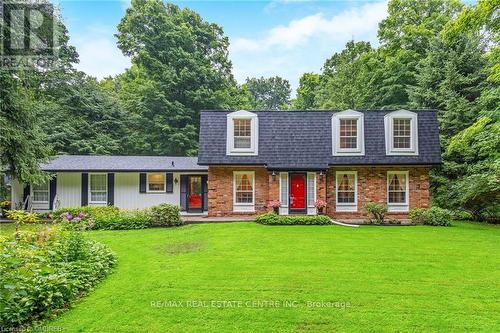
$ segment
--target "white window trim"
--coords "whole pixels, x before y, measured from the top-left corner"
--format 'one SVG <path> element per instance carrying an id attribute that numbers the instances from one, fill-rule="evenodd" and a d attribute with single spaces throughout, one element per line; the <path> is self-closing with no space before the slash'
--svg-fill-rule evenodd
<path id="1" fill-rule="evenodd" d="M 336 171 L 335 187 L 336 207 L 336 212 L 358 212 L 358 182 L 357 171 Z M 343 174 L 354 175 L 354 203 L 338 203 L 339 176 Z"/>
<path id="2" fill-rule="evenodd" d="M 314 172 L 307 172 L 307 177 L 306 181 L 307 188 L 306 186 L 307 194 L 306 192 L 307 200 L 307 207 L 309 208 L 313 208 L 315 207 L 316 195 L 316 173 Z M 312 203 L 310 206 L 309 201 L 309 177 L 312 176 L 313 180 L 313 198 Z"/>
<path id="3" fill-rule="evenodd" d="M 409 197 L 410 193 L 409 188 L 409 171 L 388 171 L 387 174 L 387 189 L 386 193 L 387 197 L 387 202 L 388 212 L 408 212 L 409 210 Z M 390 176 L 393 175 L 405 175 L 406 183 L 405 203 L 389 203 L 389 192 Z"/>
<path id="4" fill-rule="evenodd" d="M 233 212 L 255 212 L 255 171 L 233 171 Z M 238 175 L 242 175 L 245 174 L 251 174 L 252 176 L 252 202 L 250 203 L 237 203 L 236 200 L 236 190 L 237 186 L 236 181 L 236 176 Z"/>
<path id="5" fill-rule="evenodd" d="M 152 173 L 147 173 L 146 179 L 147 177 L 146 186 L 146 193 L 166 193 L 166 174 L 161 172 L 150 172 Z M 161 174 L 163 175 L 164 185 L 164 190 L 149 190 L 149 176 L 154 174 Z"/>
<path id="6" fill-rule="evenodd" d="M 344 111 L 333 114 L 331 121 L 332 121 L 332 154 L 335 156 L 362 156 L 365 154 L 364 147 L 364 117 L 363 113 L 349 109 Z M 340 119 L 357 119 L 357 148 L 340 148 Z"/>
<path id="7" fill-rule="evenodd" d="M 258 128 L 258 118 L 257 114 L 249 112 L 244 110 L 239 110 L 241 111 L 234 112 L 227 115 L 227 128 L 226 151 L 226 155 L 243 156 L 249 156 L 258 155 L 258 135 L 259 137 Z M 251 148 L 234 148 L 234 119 L 247 119 L 251 120 Z"/>
<path id="8" fill-rule="evenodd" d="M 418 156 L 418 115 L 413 112 L 405 110 L 399 110 L 386 114 L 384 118 L 385 135 L 386 149 L 386 155 L 407 155 Z M 394 148 L 393 125 L 395 119 L 410 119 L 410 129 L 411 133 L 410 144 L 410 148 Z"/>
<path id="9" fill-rule="evenodd" d="M 282 204 L 281 208 L 288 208 L 289 194 L 289 183 L 288 172 L 281 172 L 279 173 L 280 185 L 280 189 L 279 194 L 280 200 Z M 286 201 L 284 201 L 282 200 L 283 182 L 287 183 L 286 184 L 287 191 L 286 196 Z M 282 179 L 283 175 L 285 179 L 285 180 Z"/>
<path id="10" fill-rule="evenodd" d="M 89 173 L 88 180 L 88 203 L 91 204 L 108 204 L 107 200 L 108 194 L 108 188 L 107 177 L 107 173 Z M 105 175 L 106 179 L 106 200 L 104 201 L 92 201 L 91 198 L 92 189 L 91 186 L 91 181 L 92 175 Z"/>
<path id="11" fill-rule="evenodd" d="M 32 184 L 30 184 L 30 195 L 32 199 L 32 203 L 37 204 L 45 204 L 49 203 L 50 199 L 50 189 L 49 182 L 48 180 L 45 184 L 47 188 L 47 191 L 46 189 L 48 200 L 46 201 L 35 201 L 34 190 L 34 185 Z"/>

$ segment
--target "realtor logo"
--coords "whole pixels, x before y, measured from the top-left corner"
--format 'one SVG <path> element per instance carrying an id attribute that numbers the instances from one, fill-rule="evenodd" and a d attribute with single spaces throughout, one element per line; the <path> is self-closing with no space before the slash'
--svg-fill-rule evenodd
<path id="1" fill-rule="evenodd" d="M 55 56 L 55 27 L 54 8 L 52 4 L 46 2 L 30 1 L 4 1 L 0 0 L 0 29 L 0 68 L 5 69 L 33 68 L 48 67 L 52 62 Z"/>

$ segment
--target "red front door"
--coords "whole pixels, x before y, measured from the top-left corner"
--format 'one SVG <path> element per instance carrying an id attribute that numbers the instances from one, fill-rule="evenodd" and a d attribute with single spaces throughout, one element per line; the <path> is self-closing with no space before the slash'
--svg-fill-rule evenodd
<path id="1" fill-rule="evenodd" d="M 303 174 L 290 174 L 290 209 L 295 210 L 306 210 L 306 176 Z"/>
<path id="2" fill-rule="evenodd" d="M 188 179 L 189 180 L 188 187 L 188 201 L 189 209 L 201 209 L 202 207 L 202 189 L 201 185 L 202 181 L 201 176 L 189 176 Z"/>

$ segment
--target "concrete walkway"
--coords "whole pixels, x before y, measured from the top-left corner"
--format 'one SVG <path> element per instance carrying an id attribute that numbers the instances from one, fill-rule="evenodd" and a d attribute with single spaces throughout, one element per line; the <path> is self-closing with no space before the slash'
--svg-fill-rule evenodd
<path id="1" fill-rule="evenodd" d="M 355 224 L 349 224 L 338 221 L 331 219 L 332 223 L 340 226 L 350 227 L 354 227 L 356 228 L 360 226 L 361 225 Z"/>

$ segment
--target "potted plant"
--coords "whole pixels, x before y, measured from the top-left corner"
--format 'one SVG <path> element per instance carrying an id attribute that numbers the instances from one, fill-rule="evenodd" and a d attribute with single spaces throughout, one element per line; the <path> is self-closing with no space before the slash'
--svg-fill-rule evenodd
<path id="1" fill-rule="evenodd" d="M 279 209 L 281 206 L 282 205 L 280 201 L 278 200 L 273 200 L 275 201 L 270 201 L 268 205 L 269 208 L 272 208 L 275 214 L 279 214 Z"/>
<path id="2" fill-rule="evenodd" d="M 316 199 L 315 206 L 317 210 L 319 216 L 324 214 L 324 208 L 325 208 L 327 204 L 326 201 L 319 199 L 317 201 Z"/>

